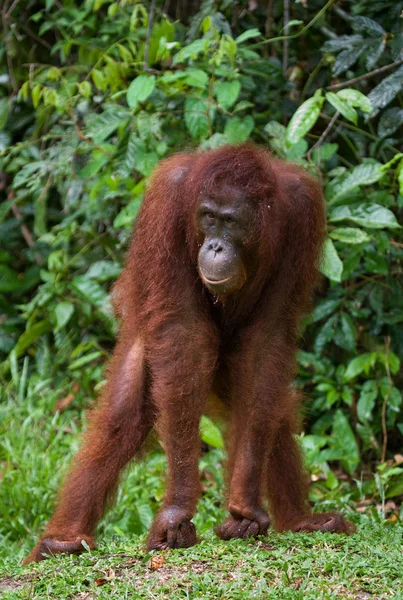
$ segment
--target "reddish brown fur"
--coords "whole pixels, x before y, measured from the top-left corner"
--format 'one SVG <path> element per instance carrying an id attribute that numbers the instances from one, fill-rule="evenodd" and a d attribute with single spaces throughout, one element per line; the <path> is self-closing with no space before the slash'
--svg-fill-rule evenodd
<path id="1" fill-rule="evenodd" d="M 192 519 L 199 494 L 199 423 L 209 392 L 214 390 L 231 409 L 228 476 L 230 518 L 217 532 L 225 539 L 265 533 L 270 522 L 262 504 L 267 495 L 276 529 L 349 531 L 353 527 L 339 515 L 311 515 L 299 449 L 293 435 L 297 428 L 299 399 L 291 386 L 295 373 L 296 342 L 300 317 L 309 309 L 325 227 L 324 204 L 319 184 L 299 167 L 280 161 L 251 145 L 239 145 L 202 153 L 177 154 L 161 163 L 155 173 L 137 219 L 125 269 L 115 287 L 114 297 L 122 322 L 119 338 L 109 369 L 108 382 L 81 449 L 66 480 L 58 506 L 44 536 L 25 562 L 41 560 L 45 554 L 81 551 L 81 538 L 93 547 L 96 526 L 117 485 L 118 474 L 140 448 L 152 426 L 156 424 L 168 456 L 168 482 L 164 502 L 149 535 L 148 548 L 185 547 L 197 542 Z M 250 244 L 258 242 L 256 269 L 239 292 L 232 294 L 218 306 L 200 280 L 197 270 L 198 241 L 196 235 L 195 217 L 200 194 L 227 190 L 229 185 L 252 204 L 257 218 L 250 231 Z"/>

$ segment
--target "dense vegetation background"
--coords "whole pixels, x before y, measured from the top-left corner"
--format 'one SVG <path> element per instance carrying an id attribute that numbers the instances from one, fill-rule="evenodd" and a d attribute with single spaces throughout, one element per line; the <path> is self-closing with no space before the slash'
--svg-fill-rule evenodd
<path id="1" fill-rule="evenodd" d="M 311 499 L 324 507 L 357 507 L 374 518 L 398 520 L 403 489 L 403 433 L 401 360 L 403 352 L 403 238 L 399 224 L 403 210 L 403 67 L 402 2 L 387 0 L 273 2 L 245 1 L 144 2 L 3 0 L 0 48 L 0 436 L 0 525 L 1 551 L 9 552 L 11 542 L 30 544 L 49 514 L 60 477 L 77 445 L 77 434 L 102 382 L 103 367 L 112 347 L 117 325 L 111 312 L 108 290 L 120 271 L 130 233 L 149 176 L 158 161 L 172 152 L 191 147 L 210 148 L 251 139 L 269 148 L 279 156 L 301 163 L 322 181 L 327 201 L 329 233 L 322 268 L 324 275 L 312 316 L 305 323 L 299 358 L 299 384 L 311 399 L 306 408 L 306 427 L 302 442 L 312 476 Z M 119 503 L 101 527 L 111 534 L 144 532 L 163 493 L 164 456 L 157 447 L 145 464 L 134 466 L 120 492 Z M 206 418 L 201 437 L 213 448 L 202 457 L 203 501 L 197 524 L 209 528 L 222 517 L 222 441 L 220 433 Z"/>

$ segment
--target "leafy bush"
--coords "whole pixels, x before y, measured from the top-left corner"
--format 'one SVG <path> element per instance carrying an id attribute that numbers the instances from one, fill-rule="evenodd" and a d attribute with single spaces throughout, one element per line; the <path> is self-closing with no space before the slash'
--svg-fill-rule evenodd
<path id="1" fill-rule="evenodd" d="M 321 498 L 339 485 L 328 466 L 336 461 L 352 476 L 380 461 L 383 465 L 362 493 L 382 492 L 382 497 L 403 495 L 403 468 L 384 463 L 402 448 L 403 427 L 400 359 L 403 353 L 402 232 L 399 224 L 403 206 L 403 166 L 402 141 L 403 37 L 399 27 L 402 5 L 393 1 L 376 2 L 292 4 L 290 16 L 280 3 L 273 3 L 273 15 L 261 4 L 207 0 L 197 3 L 178 21 L 163 13 L 163 3 L 113 2 L 107 0 L 27 2 L 5 3 L 4 35 L 0 43 L 0 156 L 2 201 L 0 208 L 0 346 L 3 403 L 9 407 L 24 401 L 26 388 L 43 396 L 53 387 L 70 400 L 58 408 L 82 409 L 87 395 L 93 398 L 102 379 L 102 369 L 116 331 L 108 294 L 109 286 L 119 274 L 132 225 L 142 199 L 148 177 L 160 159 L 186 147 L 212 148 L 251 139 L 271 149 L 277 155 L 304 165 L 322 180 L 327 203 L 329 231 L 322 268 L 325 276 L 311 317 L 305 322 L 300 360 L 299 385 L 314 399 L 307 407 L 307 434 L 302 440 L 310 467 L 321 476 L 314 497 Z M 217 432 L 207 424 L 206 440 L 217 440 Z M 3 459 L 10 464 L 10 448 L 3 448 Z M 174 16 L 181 6 L 173 2 L 168 5 Z"/>

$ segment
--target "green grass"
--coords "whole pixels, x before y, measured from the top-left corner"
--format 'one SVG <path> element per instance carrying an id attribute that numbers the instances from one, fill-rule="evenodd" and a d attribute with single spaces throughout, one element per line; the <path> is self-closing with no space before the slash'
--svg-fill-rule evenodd
<path id="1" fill-rule="evenodd" d="M 201 539 L 200 544 L 190 549 L 165 552 L 162 567 L 154 571 L 149 566 L 151 555 L 144 550 L 145 533 L 163 496 L 166 460 L 158 444 L 142 462 L 133 465 L 122 481 L 116 504 L 98 528 L 99 550 L 79 557 L 58 557 L 40 564 L 22 568 L 21 561 L 36 541 L 41 528 L 49 518 L 61 478 L 78 446 L 78 431 L 83 427 L 82 399 L 76 398 L 73 406 L 61 413 L 53 414 L 54 402 L 64 394 L 43 383 L 29 385 L 26 395 L 20 398 L 11 394 L 0 406 L 0 599 L 67 598 L 71 599 L 114 598 L 229 598 L 233 599 L 264 598 L 357 598 L 403 598 L 402 524 L 383 521 L 376 511 L 371 515 L 347 514 L 358 524 L 358 532 L 350 537 L 327 534 L 270 534 L 259 540 L 221 542 L 212 531 L 225 515 L 223 504 L 223 452 L 215 449 L 203 455 L 200 465 L 203 492 L 194 521 Z M 348 495 L 338 495 L 332 489 L 320 506 L 329 509 L 348 503 Z"/>
<path id="2" fill-rule="evenodd" d="M 77 557 L 61 557 L 26 568 L 18 566 L 16 557 L 3 561 L 2 570 L 7 576 L 0 579 L 0 595 L 1 599 L 80 598 L 147 598 L 152 599 L 173 598 L 196 599 L 209 598 L 236 599 L 261 598 L 302 599 L 353 598 L 362 600 L 366 598 L 403 598 L 403 561 L 401 541 L 403 528 L 399 526 L 387 526 L 367 524 L 351 537 L 327 534 L 270 534 L 260 540 L 222 542 L 212 534 L 205 535 L 199 545 L 191 549 L 166 551 L 163 555 L 164 561 L 160 568 L 153 571 L 150 567 L 151 556 L 162 556 L 144 552 L 143 539 L 136 537 L 116 538 L 100 545 L 99 551 Z"/>

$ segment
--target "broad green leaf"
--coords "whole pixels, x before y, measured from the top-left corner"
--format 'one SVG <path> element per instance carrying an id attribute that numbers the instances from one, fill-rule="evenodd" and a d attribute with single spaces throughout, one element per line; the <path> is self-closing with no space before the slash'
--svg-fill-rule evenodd
<path id="1" fill-rule="evenodd" d="M 251 115 L 247 115 L 247 116 L 243 118 L 235 117 L 229 119 L 225 125 L 224 134 L 227 140 L 227 142 L 232 144 L 237 143 L 243 142 L 247 140 L 252 132 L 254 127 L 254 120 Z"/>
<path id="2" fill-rule="evenodd" d="M 120 265 L 114 262 L 104 260 L 100 260 L 92 264 L 86 273 L 86 277 L 91 279 L 95 279 L 101 283 L 112 279 L 116 279 L 120 273 L 121 269 Z"/>
<path id="3" fill-rule="evenodd" d="M 127 91 L 127 103 L 130 108 L 136 108 L 138 104 L 143 102 L 150 96 L 153 91 L 155 87 L 156 80 L 155 75 L 148 75 L 142 74 L 135 78 L 131 83 Z"/>
<path id="4" fill-rule="evenodd" d="M 332 72 L 334 76 L 337 76 L 346 70 L 356 62 L 366 47 L 362 44 L 358 45 L 348 47 L 340 52 L 337 57 L 333 66 Z"/>
<path id="5" fill-rule="evenodd" d="M 382 108 L 389 104 L 402 89 L 403 75 L 403 65 L 392 74 L 382 80 L 380 84 L 373 89 L 369 94 L 368 97 L 374 110 L 371 116 L 372 119 L 379 111 Z"/>
<path id="6" fill-rule="evenodd" d="M 30 346 L 41 336 L 52 329 L 51 323 L 46 319 L 38 322 L 29 327 L 19 338 L 13 350 L 16 357 L 21 356 L 26 349 Z"/>
<path id="7" fill-rule="evenodd" d="M 384 110 L 380 117 L 378 127 L 378 135 L 382 137 L 386 137 L 391 135 L 402 125 L 403 121 L 403 108 L 395 107 Z"/>
<path id="8" fill-rule="evenodd" d="M 74 306 L 71 302 L 65 301 L 56 304 L 55 310 L 56 324 L 56 331 L 62 329 L 68 322 L 72 316 L 74 312 Z"/>
<path id="9" fill-rule="evenodd" d="M 188 68 L 184 73 L 184 77 L 183 79 L 184 83 L 193 87 L 196 87 L 204 89 L 207 85 L 208 81 L 208 76 L 206 72 L 201 69 L 192 68 Z"/>
<path id="10" fill-rule="evenodd" d="M 206 443 L 215 448 L 224 448 L 224 443 L 222 435 L 220 431 L 216 425 L 207 417 L 204 414 L 201 419 L 200 425 L 200 429 L 201 439 Z"/>
<path id="11" fill-rule="evenodd" d="M 318 302 L 315 306 L 311 314 L 312 322 L 316 322 L 321 320 L 325 318 L 335 311 L 339 306 L 341 302 L 341 299 L 334 299 L 326 298 Z"/>
<path id="12" fill-rule="evenodd" d="M 316 164 L 320 161 L 325 161 L 331 158 L 337 151 L 339 146 L 335 143 L 329 143 L 318 146 L 320 147 L 314 149 L 312 157 L 315 164 Z"/>
<path id="13" fill-rule="evenodd" d="M 286 158 L 289 160 L 294 160 L 301 157 L 307 152 L 308 148 L 308 144 L 306 140 L 305 139 L 301 139 L 300 141 L 286 149 Z"/>
<path id="14" fill-rule="evenodd" d="M 329 234 L 331 238 L 342 242 L 348 244 L 360 244 L 369 241 L 370 238 L 368 234 L 362 230 L 357 228 L 345 227 L 347 228 L 339 228 L 332 231 Z"/>
<path id="15" fill-rule="evenodd" d="M 351 24 L 354 31 L 367 33 L 371 37 L 382 37 L 386 33 L 382 26 L 377 22 L 370 18 L 363 16 L 358 16 L 350 18 Z"/>
<path id="16" fill-rule="evenodd" d="M 348 365 L 346 370 L 344 374 L 344 381 L 349 381 L 353 379 L 365 371 L 366 375 L 375 363 L 376 359 L 376 352 L 370 353 L 365 353 L 358 356 L 352 359 Z"/>
<path id="17" fill-rule="evenodd" d="M 324 245 L 323 255 L 321 265 L 321 271 L 325 276 L 334 281 L 340 282 L 343 270 L 343 264 L 332 241 L 328 238 Z"/>
<path id="18" fill-rule="evenodd" d="M 214 92 L 217 98 L 218 103 L 225 109 L 230 108 L 235 102 L 239 94 L 241 86 L 239 80 L 234 80 L 230 82 L 218 81 L 214 86 Z"/>
<path id="19" fill-rule="evenodd" d="M 369 185 L 381 179 L 384 174 L 381 163 L 363 163 L 354 168 L 352 172 L 335 188 L 335 192 L 332 198 L 329 199 L 329 203 L 331 203 L 348 192 L 362 185 Z"/>
<path id="20" fill-rule="evenodd" d="M 207 101 L 201 98 L 193 98 L 186 98 L 184 107 L 185 109 L 185 122 L 189 132 L 193 138 L 199 139 L 207 137 L 209 130 L 209 105 Z"/>
<path id="21" fill-rule="evenodd" d="M 0 264 L 0 293 L 8 293 L 19 290 L 23 285 L 23 281 L 18 277 L 18 273 L 8 266 L 4 264 Z"/>
<path id="22" fill-rule="evenodd" d="M 173 58 L 173 65 L 175 65 L 186 61 L 187 59 L 197 57 L 198 54 L 205 51 L 208 46 L 208 41 L 204 38 L 200 39 L 194 41 L 180 50 Z"/>
<path id="23" fill-rule="evenodd" d="M 355 350 L 355 343 L 357 334 L 354 322 L 351 318 L 346 312 L 342 312 L 339 319 L 339 326 L 336 330 L 334 340 L 337 345 L 345 350 L 352 352 Z"/>
<path id="24" fill-rule="evenodd" d="M 347 88 L 337 92 L 336 96 L 340 98 L 345 102 L 351 106 L 356 107 L 360 109 L 364 112 L 369 113 L 372 111 L 371 101 L 362 93 L 357 90 L 351 88 Z"/>
<path id="25" fill-rule="evenodd" d="M 83 275 L 79 275 L 74 277 L 72 281 L 72 287 L 86 300 L 91 304 L 97 307 L 103 307 L 107 299 L 107 295 L 104 289 L 94 280 L 90 279 Z"/>
<path id="26" fill-rule="evenodd" d="M 332 92 L 327 92 L 325 95 L 327 101 L 342 115 L 348 120 L 357 125 L 357 114 L 354 108 L 353 108 L 346 102 L 336 94 Z"/>
<path id="27" fill-rule="evenodd" d="M 333 426 L 333 437 L 342 448 L 343 452 L 343 456 L 342 461 L 343 465 L 350 474 L 354 472 L 358 465 L 360 460 L 360 456 L 358 447 L 353 430 L 352 429 L 349 422 L 344 414 L 341 410 L 337 410 L 334 417 Z"/>
<path id="28" fill-rule="evenodd" d="M 375 402 L 378 395 L 378 388 L 376 380 L 368 380 L 362 385 L 360 396 L 357 405 L 357 416 L 361 422 L 372 420 L 372 412 L 375 406 Z"/>
<path id="29" fill-rule="evenodd" d="M 307 100 L 297 109 L 287 127 L 286 134 L 286 141 L 289 145 L 297 143 L 314 125 L 319 117 L 320 111 L 324 102 L 324 98 L 321 94 L 321 89 L 312 97 Z"/>
<path id="30" fill-rule="evenodd" d="M 256 28 L 251 28 L 253 29 L 248 29 L 236 38 L 235 39 L 236 44 L 240 44 L 249 39 L 257 37 L 260 37 L 261 35 L 260 31 Z"/>
<path id="31" fill-rule="evenodd" d="M 332 211 L 329 218 L 329 222 L 336 222 L 348 220 L 364 227 L 375 229 L 381 229 L 385 228 L 396 229 L 401 227 L 397 221 L 395 215 L 388 209 L 380 205 L 373 203 L 369 204 L 355 204 L 337 207 Z"/>
<path id="32" fill-rule="evenodd" d="M 333 39 L 328 40 L 322 45 L 321 49 L 322 51 L 331 52 L 335 52 L 346 49 L 351 46 L 360 44 L 363 39 L 361 35 L 343 35 Z"/>
<path id="33" fill-rule="evenodd" d="M 0 98 L 0 129 L 1 131 L 4 127 L 7 121 L 9 112 L 9 99 L 6 97 L 2 97 L 4 98 Z"/>

